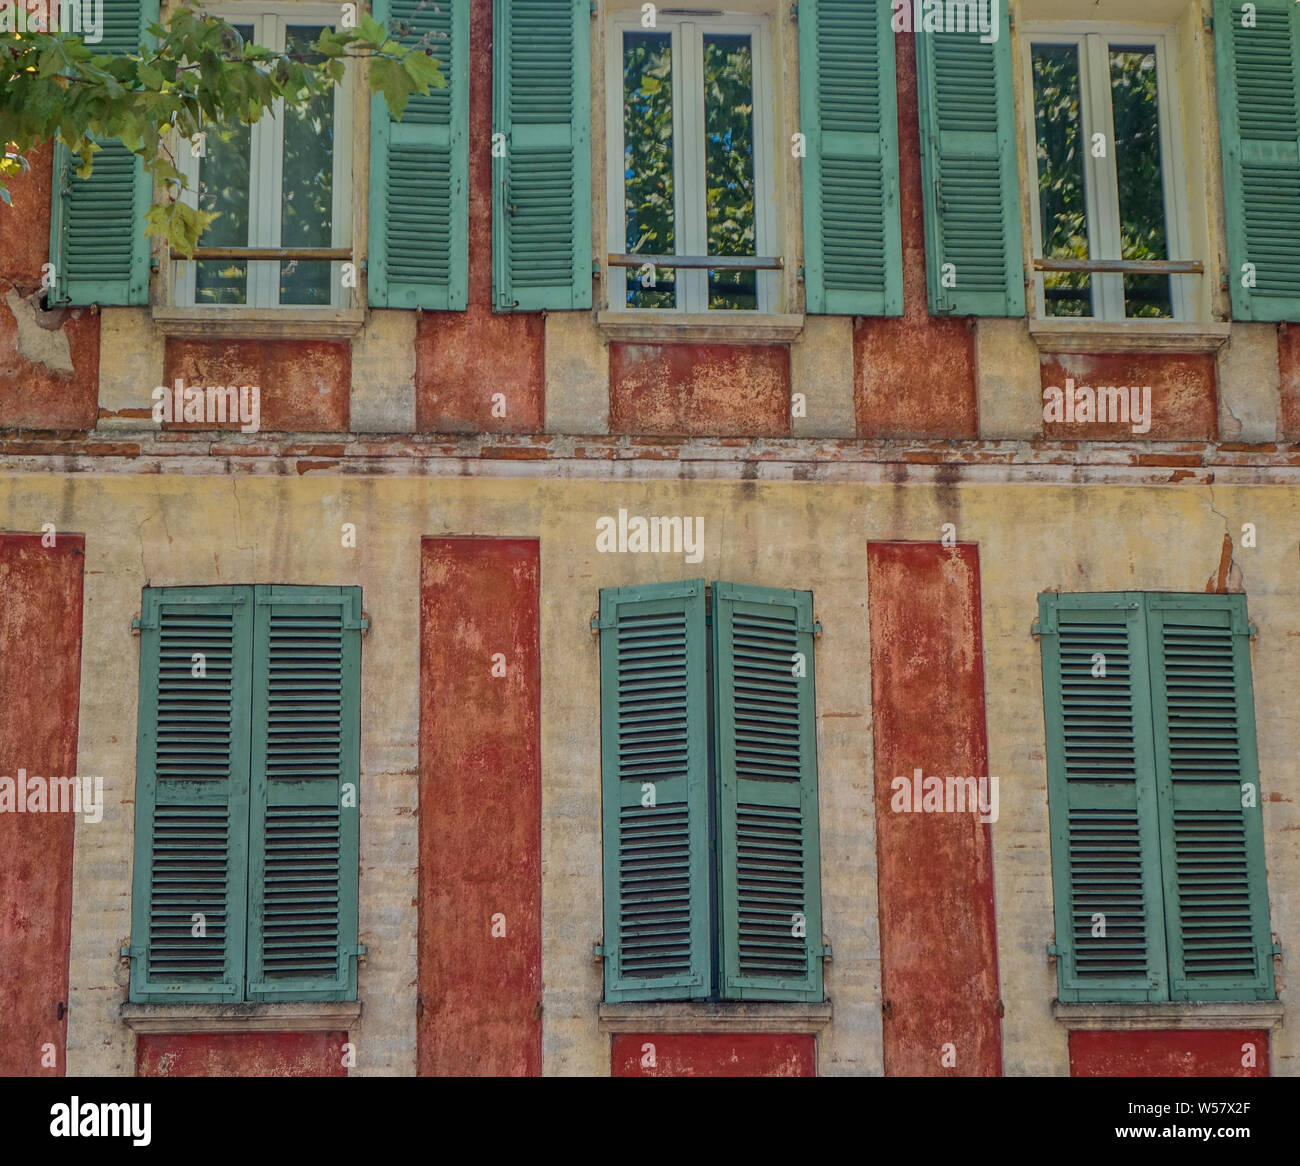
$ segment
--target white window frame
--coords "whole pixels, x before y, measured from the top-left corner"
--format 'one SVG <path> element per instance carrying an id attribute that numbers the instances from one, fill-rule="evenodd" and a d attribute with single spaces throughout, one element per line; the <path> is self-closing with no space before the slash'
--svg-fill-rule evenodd
<path id="1" fill-rule="evenodd" d="M 1190 229 L 1185 161 L 1183 155 L 1178 34 L 1173 27 L 1086 22 L 1027 22 L 1020 31 L 1025 109 L 1023 123 L 1028 166 L 1034 259 L 1042 257 L 1043 238 L 1038 183 L 1036 100 L 1033 78 L 1033 49 L 1040 45 L 1073 46 L 1079 53 L 1081 134 L 1084 145 L 1084 176 L 1090 259 L 1120 259 L 1121 238 L 1109 51 L 1112 45 L 1137 44 L 1155 46 L 1165 221 L 1169 260 L 1199 258 L 1190 254 Z M 1112 324 L 1157 324 L 1160 320 L 1126 317 L 1123 274 L 1091 274 L 1093 316 L 1077 319 Z M 1195 281 L 1205 275 L 1170 275 L 1172 321 L 1185 322 L 1196 319 Z M 1047 316 L 1044 292 L 1046 273 L 1034 271 L 1034 319 L 1056 323 L 1077 318 Z M 1094 159 L 1091 148 L 1094 132 L 1106 133 L 1107 157 Z M 1200 256 L 1209 271 L 1209 257 Z"/>
<path id="2" fill-rule="evenodd" d="M 706 163 L 702 41 L 707 34 L 751 36 L 754 104 L 755 252 L 759 257 L 780 255 L 773 136 L 775 108 L 771 84 L 772 54 L 767 16 L 735 13 L 671 14 L 659 11 L 654 29 L 643 27 L 639 13 L 611 16 L 607 41 L 608 240 L 610 253 L 626 252 L 623 51 L 625 32 L 669 31 L 672 45 L 675 254 L 704 255 L 707 249 L 707 214 L 703 198 L 686 198 L 686 192 L 701 189 Z M 751 317 L 778 312 L 780 299 L 779 270 L 756 272 L 757 310 L 714 309 L 708 306 L 708 270 L 677 269 L 677 302 L 674 308 L 641 308 L 627 305 L 628 280 L 638 278 L 637 269 L 609 267 L 609 309 L 670 320 L 676 315 L 710 315 L 720 319 Z M 693 149 L 682 150 L 685 142 L 693 143 Z"/>
<path id="3" fill-rule="evenodd" d="M 284 127 L 283 100 L 277 100 L 271 110 L 250 128 L 250 160 L 249 247 L 280 247 Z M 343 262 L 338 259 L 330 263 L 330 301 L 328 305 L 280 304 L 280 260 L 247 260 L 247 296 L 242 304 L 212 304 L 196 302 L 196 262 L 176 259 L 173 268 L 173 301 L 176 306 L 202 309 L 327 311 L 351 306 L 351 290 L 343 287 Z M 204 6 L 204 11 L 236 25 L 253 25 L 253 42 L 278 52 L 284 50 L 287 27 L 300 25 L 340 27 L 340 5 L 323 3 L 267 3 L 238 1 Z M 353 123 L 353 66 L 348 63 L 343 81 L 333 87 L 334 167 L 331 249 L 352 246 Z M 182 201 L 197 210 L 201 159 L 194 156 L 187 141 L 177 139 L 176 164 L 189 184 Z"/>

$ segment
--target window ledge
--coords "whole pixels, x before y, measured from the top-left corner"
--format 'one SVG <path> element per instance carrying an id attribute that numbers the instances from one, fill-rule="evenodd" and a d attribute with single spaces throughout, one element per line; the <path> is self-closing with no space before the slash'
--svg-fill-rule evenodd
<path id="1" fill-rule="evenodd" d="M 156 306 L 152 312 L 154 324 L 167 336 L 196 338 L 281 339 L 350 339 L 364 328 L 366 314 L 364 309 L 287 308 L 273 309 L 218 307 L 179 308 Z"/>
<path id="2" fill-rule="evenodd" d="M 1232 324 L 1225 322 L 1194 322 L 1148 321 L 1104 322 L 1092 320 L 1054 320 L 1030 320 L 1029 332 L 1040 351 L 1050 353 L 1092 353 L 1217 352 L 1229 340 Z"/>
<path id="3" fill-rule="evenodd" d="M 305 1002 L 301 1003 L 245 1003 L 223 1004 L 186 1003 L 140 1004 L 123 1003 L 118 1015 L 128 1028 L 137 1033 L 317 1032 L 347 1030 L 361 1015 L 361 1002 Z"/>
<path id="4" fill-rule="evenodd" d="M 1284 1005 L 1279 1001 L 1246 1001 L 1195 1003 L 1173 1002 L 1101 1003 L 1067 1003 L 1053 1001 L 1053 1016 L 1069 1030 L 1214 1029 L 1235 1028 L 1277 1028 L 1283 1023 Z"/>
<path id="5" fill-rule="evenodd" d="M 597 329 L 606 340 L 634 343 L 726 343 L 736 344 L 789 343 L 801 338 L 806 320 L 803 315 L 786 315 L 714 312 L 702 314 L 649 311 L 601 311 L 597 313 Z"/>
<path id="6" fill-rule="evenodd" d="M 763 1002 L 724 1002 L 702 1003 L 678 1002 L 601 1003 L 598 1011 L 599 1027 L 602 1032 L 643 1034 L 664 1033 L 752 1033 L 815 1034 L 829 1027 L 832 1017 L 831 1003 Z"/>

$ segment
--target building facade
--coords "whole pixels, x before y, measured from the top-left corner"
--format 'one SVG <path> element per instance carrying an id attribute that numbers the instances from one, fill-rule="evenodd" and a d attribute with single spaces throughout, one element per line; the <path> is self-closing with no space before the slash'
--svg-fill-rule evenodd
<path id="1" fill-rule="evenodd" d="M 59 148 L 36 151 L 0 222 L 0 1072 L 21 1075 L 1292 1075 L 1300 1058 L 1284 957 L 1300 943 L 1296 675 L 1300 656 L 1300 11 L 1288 0 L 1146 0 L 1046 0 L 911 6 L 860 0 L 728 0 L 727 11 L 600 0 L 374 0 L 409 45 L 427 33 L 449 83 L 393 120 L 356 66 L 331 102 L 177 145 L 201 206 L 223 212 L 187 262 L 137 230 L 154 192 L 110 144 L 81 181 Z M 258 43 L 289 48 L 345 17 L 307 0 L 210 4 Z M 158 12 L 156 0 L 111 0 L 104 50 L 131 53 Z"/>

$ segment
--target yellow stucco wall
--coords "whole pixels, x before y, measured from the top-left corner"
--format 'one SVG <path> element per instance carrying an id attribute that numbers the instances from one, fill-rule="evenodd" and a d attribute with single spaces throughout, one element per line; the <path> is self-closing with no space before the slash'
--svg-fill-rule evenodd
<path id="1" fill-rule="evenodd" d="M 32 474 L 0 476 L 0 529 L 39 531 L 44 523 L 87 535 L 79 772 L 105 777 L 106 810 L 101 825 L 76 825 L 68 1073 L 132 1073 L 135 1039 L 116 1018 L 127 978 L 117 950 L 129 937 L 138 650 L 130 628 L 143 586 L 264 582 L 360 585 L 371 626 L 363 647 L 361 932 L 369 954 L 359 976 L 364 1015 L 354 1031 L 360 1074 L 414 1072 L 419 544 L 425 534 L 537 536 L 541 540 L 544 1066 L 547 1074 L 608 1073 L 608 1040 L 597 1027 L 602 974 L 590 951 L 601 933 L 598 641 L 588 628 L 602 587 L 694 577 L 812 589 L 823 633 L 816 655 L 824 926 L 836 953 L 826 979 L 836 1018 L 818 1046 L 821 1073 L 878 1074 L 882 1072 L 866 565 L 867 540 L 938 540 L 943 522 L 980 547 L 990 770 L 1001 779 L 1001 818 L 992 828 L 1006 1073 L 1068 1073 L 1065 1030 L 1050 1016 L 1056 978 L 1044 952 L 1053 929 L 1038 642 L 1030 634 L 1040 590 L 1203 590 L 1218 568 L 1225 531 L 1230 533 L 1258 638 L 1252 647 L 1272 924 L 1287 951 L 1300 945 L 1300 823 L 1293 800 L 1300 732 L 1292 681 L 1300 672 L 1300 490 L 1279 486 L 898 485 L 461 478 Z M 704 562 L 686 565 L 681 556 L 596 554 L 596 519 L 624 507 L 632 514 L 703 516 Z M 1273 1034 L 1273 1073 L 1296 1073 L 1300 1031 L 1294 1023 Z M 357 549 L 340 545 L 345 521 L 357 526 Z M 1245 522 L 1257 526 L 1258 548 L 1240 546 Z M 1286 964 L 1278 983 L 1287 1000 Z"/>

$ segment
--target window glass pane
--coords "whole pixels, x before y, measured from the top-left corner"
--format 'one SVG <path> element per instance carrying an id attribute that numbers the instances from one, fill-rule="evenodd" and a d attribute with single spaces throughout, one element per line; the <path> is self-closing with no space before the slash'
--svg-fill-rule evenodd
<path id="1" fill-rule="evenodd" d="M 1122 251 L 1123 259 L 1168 259 L 1160 134 L 1158 80 L 1154 47 L 1111 46 L 1110 61 Z M 1172 317 L 1171 280 L 1168 276 L 1124 276 L 1126 317 Z"/>
<path id="2" fill-rule="evenodd" d="M 1084 259 L 1090 258 L 1085 187 L 1079 56 L 1075 45 L 1034 45 L 1032 54 L 1036 115 L 1038 179 L 1043 258 Z M 1046 315 L 1050 317 L 1090 317 L 1094 314 L 1090 276 L 1084 272 L 1048 273 L 1043 276 Z"/>
<path id="3" fill-rule="evenodd" d="M 204 247 L 246 247 L 250 245 L 249 230 L 251 127 L 232 119 L 228 122 L 212 122 L 204 125 L 203 155 L 199 159 L 197 198 L 199 210 L 220 215 L 202 234 L 199 244 Z M 247 300 L 247 263 L 243 261 L 212 260 L 197 262 L 195 266 L 195 304 L 245 304 Z M 253 26 L 237 25 L 238 33 L 247 41 L 253 40 Z M 180 143 L 180 150 L 189 149 L 187 143 Z"/>
<path id="4" fill-rule="evenodd" d="M 331 247 L 333 240 L 334 156 L 334 102 L 332 93 L 314 99 L 301 109 L 284 109 L 280 245 L 284 247 Z M 280 302 L 287 305 L 328 306 L 331 301 L 331 264 L 321 261 L 290 261 L 280 264 Z M 286 53 L 308 55 L 323 29 L 317 26 L 290 26 L 286 33 Z"/>
<path id="5" fill-rule="evenodd" d="M 754 130 L 753 54 L 750 36 L 705 35 L 703 42 L 705 122 L 706 192 L 708 254 L 720 256 L 756 256 L 756 196 Z M 709 309 L 757 310 L 757 272 L 750 271 L 709 270 Z"/>
<path id="6" fill-rule="evenodd" d="M 674 194 L 674 163 L 671 35 L 665 32 L 624 34 L 624 108 L 626 252 L 664 255 L 676 253 Z M 628 268 L 626 304 L 630 308 L 672 308 L 676 306 L 676 270 L 652 266 L 641 270 Z"/>

